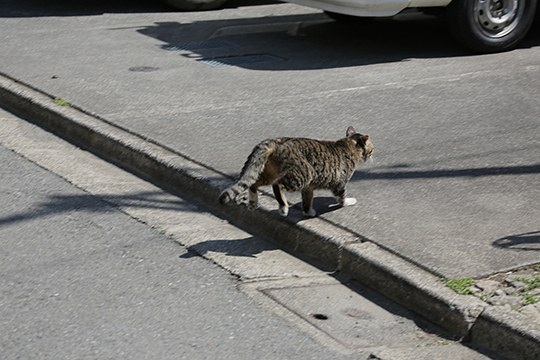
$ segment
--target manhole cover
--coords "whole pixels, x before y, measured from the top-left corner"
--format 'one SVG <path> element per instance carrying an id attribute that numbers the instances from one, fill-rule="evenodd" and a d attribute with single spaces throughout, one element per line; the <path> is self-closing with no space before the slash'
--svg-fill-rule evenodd
<path id="1" fill-rule="evenodd" d="M 358 293 L 340 284 L 333 285 L 315 285 L 303 287 L 293 287 L 261 289 L 262 293 L 300 317 L 342 345 L 350 349 L 359 349 L 372 348 L 380 346 L 400 346 L 408 343 L 419 342 L 417 335 L 419 329 L 412 320 L 399 316 L 384 308 Z M 431 340 L 427 339 L 426 344 Z"/>
<path id="2" fill-rule="evenodd" d="M 134 72 L 151 72 L 156 71 L 160 69 L 159 67 L 145 66 L 133 66 L 135 67 L 131 67 L 127 70 Z"/>
<path id="3" fill-rule="evenodd" d="M 209 58 L 203 58 L 198 60 L 199 62 L 215 67 L 241 66 L 254 63 L 282 61 L 286 59 L 273 55 L 267 54 L 251 54 L 249 55 L 232 56 L 228 56 Z"/>

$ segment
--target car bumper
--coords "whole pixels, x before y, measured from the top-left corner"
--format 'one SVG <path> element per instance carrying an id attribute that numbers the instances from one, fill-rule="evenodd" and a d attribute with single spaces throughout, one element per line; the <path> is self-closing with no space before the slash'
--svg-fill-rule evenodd
<path id="1" fill-rule="evenodd" d="M 365 0 L 285 0 L 297 4 L 320 9 L 327 11 L 351 15 L 358 16 L 372 16 L 377 17 L 392 16 L 397 14 L 406 8 L 411 7 L 428 7 L 445 6 L 449 4 L 451 0 Z"/>

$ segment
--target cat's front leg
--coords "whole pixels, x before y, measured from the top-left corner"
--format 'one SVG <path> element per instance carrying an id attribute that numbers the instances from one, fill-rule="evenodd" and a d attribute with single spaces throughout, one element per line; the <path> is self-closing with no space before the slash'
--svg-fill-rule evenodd
<path id="1" fill-rule="evenodd" d="M 351 206 L 356 204 L 357 202 L 356 198 L 352 197 L 346 197 L 345 194 L 345 187 L 340 187 L 338 188 L 333 190 L 333 192 L 339 205 L 342 206 Z"/>
<path id="2" fill-rule="evenodd" d="M 258 206 L 258 196 L 256 187 L 254 190 L 251 186 L 248 191 L 248 209 L 251 210 L 255 210 Z"/>

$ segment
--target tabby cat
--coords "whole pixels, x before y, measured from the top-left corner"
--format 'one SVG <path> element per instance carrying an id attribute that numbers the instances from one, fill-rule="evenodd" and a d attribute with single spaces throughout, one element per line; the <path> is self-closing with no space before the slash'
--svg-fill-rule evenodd
<path id="1" fill-rule="evenodd" d="M 218 200 L 223 204 L 233 201 L 238 204 L 246 201 L 246 193 L 250 210 L 256 208 L 258 201 L 257 190 L 260 186 L 272 185 L 273 191 L 279 206 L 280 215 L 287 216 L 289 207 L 283 191 L 301 191 L 303 212 L 305 216 L 315 217 L 316 213 L 313 207 L 313 190 L 318 189 L 328 189 L 332 191 L 340 206 L 347 206 L 356 204 L 355 198 L 345 196 L 345 187 L 359 162 L 364 162 L 370 158 L 374 148 L 369 136 L 356 133 L 353 127 L 348 127 L 345 138 L 335 141 L 325 141 L 303 138 L 279 138 L 266 140 L 258 144 L 253 150 L 246 161 L 236 182 L 222 192 Z"/>

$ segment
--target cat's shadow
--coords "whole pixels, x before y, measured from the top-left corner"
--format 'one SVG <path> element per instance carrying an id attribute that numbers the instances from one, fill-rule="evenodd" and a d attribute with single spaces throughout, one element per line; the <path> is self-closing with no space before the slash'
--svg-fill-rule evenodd
<path id="1" fill-rule="evenodd" d="M 317 214 L 316 217 L 341 209 L 342 207 L 337 203 L 335 198 L 330 196 L 325 197 L 315 197 L 313 203 L 313 207 Z M 301 200 L 300 202 L 290 203 L 290 209 L 289 213 L 286 220 L 296 224 L 297 223 L 308 220 L 314 218 L 303 215 L 302 206 Z M 272 213 L 279 217 L 277 208 L 276 210 L 272 210 Z"/>
<path id="2" fill-rule="evenodd" d="M 254 258 L 263 252 L 278 249 L 277 245 L 254 236 L 241 239 L 225 239 L 207 240 L 188 246 L 186 253 L 180 256 L 180 258 L 189 258 L 199 256 L 208 256 L 209 253 L 219 253 L 227 256 L 238 257 L 245 257 Z"/>
<path id="3" fill-rule="evenodd" d="M 335 197 L 328 196 L 326 197 L 315 197 L 314 199 L 313 206 L 318 215 L 318 216 L 338 210 L 342 208 L 342 206 L 337 203 Z"/>

